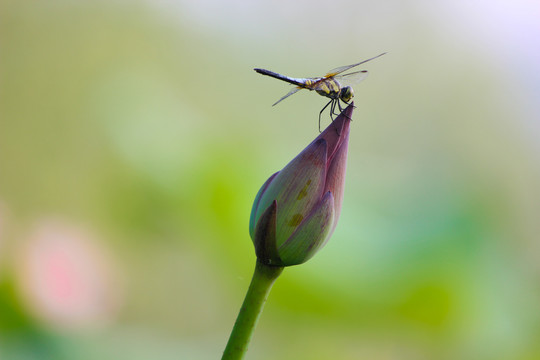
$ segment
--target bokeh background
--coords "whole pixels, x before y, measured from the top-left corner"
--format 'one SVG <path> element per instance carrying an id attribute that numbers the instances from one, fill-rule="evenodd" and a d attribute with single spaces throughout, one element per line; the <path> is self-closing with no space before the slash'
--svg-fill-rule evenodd
<path id="1" fill-rule="evenodd" d="M 303 91 L 272 109 L 271 105 L 290 89 L 287 84 L 253 73 L 252 68 L 261 67 L 298 77 L 322 75 L 329 69 L 389 52 L 364 66 L 371 76 L 355 88 L 357 107 L 352 125 L 345 199 L 339 226 L 327 247 L 307 264 L 286 269 L 275 285 L 247 354 L 250 359 L 540 360 L 540 4 L 536 1 L 288 1 L 203 0 L 151 1 L 0 0 L 0 359 L 219 359 L 253 272 L 255 257 L 247 226 L 253 198 L 267 177 L 282 167 L 317 135 L 317 117 L 325 98 Z"/>

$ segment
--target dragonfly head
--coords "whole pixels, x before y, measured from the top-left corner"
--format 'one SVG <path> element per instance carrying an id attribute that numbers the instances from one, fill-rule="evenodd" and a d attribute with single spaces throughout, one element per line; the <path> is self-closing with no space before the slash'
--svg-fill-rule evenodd
<path id="1" fill-rule="evenodd" d="M 339 98 L 343 101 L 347 103 L 354 97 L 354 93 L 352 87 L 348 86 L 346 86 L 342 88 L 339 95 Z"/>

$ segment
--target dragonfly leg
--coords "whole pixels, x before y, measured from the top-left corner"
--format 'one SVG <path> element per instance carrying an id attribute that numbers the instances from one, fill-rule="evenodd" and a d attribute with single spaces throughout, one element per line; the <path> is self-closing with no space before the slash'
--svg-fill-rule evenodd
<path id="1" fill-rule="evenodd" d="M 351 104 L 342 100 L 345 104 L 349 105 Z M 350 118 L 348 119 L 352 121 L 352 118 L 348 116 L 346 117 Z M 343 108 L 342 110 L 340 105 L 340 110 L 343 111 Z M 354 109 L 355 108 L 357 107 L 353 105 Z"/>
<path id="2" fill-rule="evenodd" d="M 338 106 L 341 113 L 343 110 L 342 106 L 341 105 L 341 101 L 343 100 L 338 100 Z"/>
<path id="3" fill-rule="evenodd" d="M 339 100 L 336 100 L 334 99 L 331 107 L 330 116 L 333 122 L 334 120 L 333 115 L 337 115 L 335 111 L 336 103 L 339 103 Z"/>
<path id="4" fill-rule="evenodd" d="M 340 114 L 336 112 L 336 107 L 335 105 L 337 104 L 340 111 L 341 113 L 343 110 L 341 106 L 340 101 L 339 99 L 335 99 L 335 102 L 332 112 L 333 115 L 338 115 Z"/>
<path id="5" fill-rule="evenodd" d="M 350 103 L 342 100 L 340 101 L 343 101 L 345 104 L 350 105 Z M 354 104 L 353 107 L 354 108 L 356 109 L 357 108 Z"/>
<path id="6" fill-rule="evenodd" d="M 321 116 L 323 112 L 334 100 L 332 99 L 331 101 L 326 104 L 320 112 L 319 115 L 319 133 L 321 133 L 320 125 L 321 123 Z"/>
<path id="7" fill-rule="evenodd" d="M 341 108 L 340 104 L 339 103 L 339 99 L 332 99 L 333 102 L 331 107 L 330 116 L 333 122 L 334 120 L 332 116 L 333 115 L 339 115 L 335 113 L 336 102 L 337 103 L 339 108 Z M 340 135 L 340 133 L 337 127 L 335 127 L 336 133 L 339 137 Z"/>

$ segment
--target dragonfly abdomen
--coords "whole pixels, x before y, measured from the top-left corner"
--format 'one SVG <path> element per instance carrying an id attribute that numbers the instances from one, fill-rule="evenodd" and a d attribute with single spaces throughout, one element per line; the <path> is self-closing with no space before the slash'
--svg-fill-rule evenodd
<path id="1" fill-rule="evenodd" d="M 293 78 L 276 73 L 269 70 L 256 68 L 254 70 L 258 73 L 272 77 L 301 87 L 306 87 L 306 79 L 303 79 Z"/>

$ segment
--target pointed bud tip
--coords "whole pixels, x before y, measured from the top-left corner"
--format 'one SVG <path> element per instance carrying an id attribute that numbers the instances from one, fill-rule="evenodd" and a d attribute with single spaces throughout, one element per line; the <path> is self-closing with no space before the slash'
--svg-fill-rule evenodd
<path id="1" fill-rule="evenodd" d="M 353 102 L 351 102 L 339 115 L 333 123 L 338 131 L 339 134 L 341 134 L 343 130 L 348 131 L 349 123 L 352 119 L 352 114 L 355 107 Z"/>
<path id="2" fill-rule="evenodd" d="M 350 117 L 350 114 L 351 116 L 354 108 L 355 108 L 354 101 L 351 101 L 351 102 L 343 112 L 344 115 Z"/>
<path id="3" fill-rule="evenodd" d="M 351 104 L 339 114 L 339 116 L 331 123 L 328 126 L 318 137 L 316 141 L 322 138 L 326 140 L 328 148 L 328 153 L 333 154 L 335 149 L 344 139 L 348 138 L 349 130 L 349 126 L 353 110 L 355 108 L 354 103 L 351 102 Z"/>

